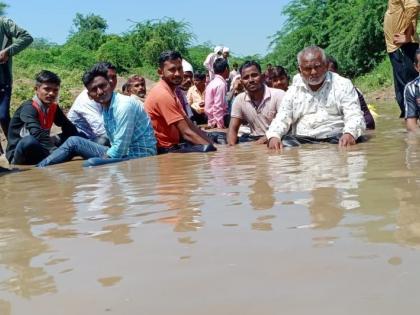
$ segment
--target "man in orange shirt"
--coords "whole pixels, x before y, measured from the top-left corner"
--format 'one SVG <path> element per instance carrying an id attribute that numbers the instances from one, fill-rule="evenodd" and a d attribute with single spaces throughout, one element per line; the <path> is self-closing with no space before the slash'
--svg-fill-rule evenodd
<path id="1" fill-rule="evenodd" d="M 419 46 L 416 31 L 419 4 L 417 0 L 388 0 L 388 8 L 385 14 L 384 21 L 384 31 L 387 51 L 393 68 L 394 83 L 396 98 L 401 111 L 400 118 L 404 117 L 405 113 L 404 100 L 404 88 L 407 83 L 415 79 L 418 75 L 413 65 L 416 50 Z"/>
<path id="2" fill-rule="evenodd" d="M 161 79 L 151 90 L 145 101 L 145 108 L 151 119 L 157 141 L 158 153 L 181 152 L 207 152 L 216 150 L 212 142 L 205 132 L 198 128 L 187 116 L 175 92 L 176 87 L 180 85 L 183 79 L 182 57 L 178 52 L 172 51 L 165 51 L 160 55 L 158 73 Z"/>

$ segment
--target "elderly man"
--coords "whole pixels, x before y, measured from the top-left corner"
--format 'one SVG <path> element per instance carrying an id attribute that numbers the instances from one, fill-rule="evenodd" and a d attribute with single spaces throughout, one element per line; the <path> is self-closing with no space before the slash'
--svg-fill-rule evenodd
<path id="1" fill-rule="evenodd" d="M 139 75 L 134 75 L 130 77 L 129 77 L 126 83 L 127 85 L 127 94 L 138 100 L 143 103 L 144 103 L 146 95 L 146 83 L 145 78 Z"/>
<path id="2" fill-rule="evenodd" d="M 292 126 L 292 135 L 285 138 L 284 144 L 297 145 L 304 143 L 324 142 L 337 143 L 341 146 L 347 146 L 354 145 L 365 129 L 365 123 L 360 107 L 356 91 L 351 81 L 336 74 L 328 71 L 327 59 L 324 51 L 316 46 L 310 46 L 301 51 L 298 55 L 298 62 L 300 73 L 295 76 L 294 83 L 288 90 L 282 101 L 282 105 L 266 134 L 269 141 L 268 145 L 270 149 L 280 150 L 283 146 L 281 139 L 287 134 Z"/>

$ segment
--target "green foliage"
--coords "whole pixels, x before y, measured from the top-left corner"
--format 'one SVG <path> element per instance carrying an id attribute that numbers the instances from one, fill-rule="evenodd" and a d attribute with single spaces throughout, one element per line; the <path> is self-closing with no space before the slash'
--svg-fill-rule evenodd
<path id="1" fill-rule="evenodd" d="M 92 14 L 85 15 L 85 16 L 80 13 L 76 13 L 76 15 L 74 19 L 73 20 L 73 25 L 75 26 L 76 30 L 77 31 L 72 31 L 72 33 L 79 33 L 93 31 L 97 31 L 103 34 L 108 27 L 108 25 L 105 19 L 98 15 Z"/>
<path id="2" fill-rule="evenodd" d="M 178 21 L 168 18 L 160 20 L 149 20 L 135 24 L 132 31 L 128 33 L 127 37 L 138 53 L 142 63 L 156 66 L 157 64 L 160 53 L 166 50 L 175 50 L 179 52 L 188 60 L 188 48 L 194 36 L 189 29 L 190 27 L 188 23 L 182 21 Z"/>
<path id="3" fill-rule="evenodd" d="M 98 49 L 105 41 L 105 39 L 104 35 L 101 31 L 97 30 L 90 30 L 86 31 L 75 33 L 69 38 L 66 44 L 67 45 L 76 45 L 84 48 L 85 49 L 94 51 Z"/>
<path id="4" fill-rule="evenodd" d="M 126 42 L 120 38 L 116 37 L 110 39 L 103 44 L 98 50 L 96 55 L 98 60 L 105 60 L 113 63 L 116 67 L 119 73 L 128 71 L 126 70 L 132 68 L 136 66 L 136 51 L 133 46 Z"/>
<path id="5" fill-rule="evenodd" d="M 389 58 L 384 58 L 382 62 L 370 72 L 366 74 L 355 79 L 355 84 L 359 89 L 365 93 L 374 91 L 384 87 L 390 87 L 393 83 L 392 73 L 392 69 L 391 64 Z"/>
<path id="6" fill-rule="evenodd" d="M 3 2 L 0 2 L 0 15 L 5 15 L 6 8 L 9 6 L 5 3 Z"/>
<path id="7" fill-rule="evenodd" d="M 327 53 L 333 55 L 339 62 L 341 71 L 346 75 L 355 76 L 365 73 L 380 63 L 385 55 L 385 46 L 382 28 L 383 18 L 386 8 L 386 1 L 380 0 L 292 0 L 282 12 L 287 18 L 284 28 L 275 34 L 271 43 L 273 50 L 266 58 L 266 63 L 279 64 L 284 66 L 291 71 L 295 71 L 297 67 L 296 57 L 298 52 L 308 45 L 317 45 L 325 49 Z"/>
<path id="8" fill-rule="evenodd" d="M 55 58 L 52 54 L 50 50 L 46 49 L 39 49 L 31 47 L 23 51 L 18 55 L 15 58 L 15 67 L 20 67 L 25 68 L 35 64 L 44 65 L 52 64 L 55 62 Z"/>
<path id="9" fill-rule="evenodd" d="M 72 69 L 76 68 L 77 69 L 86 69 L 93 65 L 97 61 L 93 53 L 87 49 L 81 46 L 74 44 L 69 44 L 62 47 L 60 55 L 56 57 L 57 64 L 60 64 L 66 68 Z"/>
<path id="10" fill-rule="evenodd" d="M 194 46 L 188 49 L 188 62 L 190 62 L 193 67 L 194 71 L 205 72 L 205 68 L 203 64 L 204 61 L 209 53 L 212 52 L 212 48 L 211 48 L 210 44 L 206 43 L 200 45 Z"/>

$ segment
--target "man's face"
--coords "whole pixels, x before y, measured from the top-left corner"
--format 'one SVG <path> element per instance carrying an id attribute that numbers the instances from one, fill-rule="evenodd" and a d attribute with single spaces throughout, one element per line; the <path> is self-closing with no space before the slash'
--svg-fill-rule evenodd
<path id="1" fill-rule="evenodd" d="M 198 90 L 203 91 L 205 88 L 205 79 L 203 80 L 194 79 L 194 85 L 196 86 Z"/>
<path id="2" fill-rule="evenodd" d="M 314 53 L 308 53 L 302 56 L 301 58 L 299 67 L 301 75 L 305 82 L 310 86 L 317 87 L 321 85 L 325 79 L 326 74 L 328 70 L 327 64 L 322 60 L 322 56 L 320 52 L 316 52 Z"/>
<path id="3" fill-rule="evenodd" d="M 260 71 L 258 71 L 257 67 L 253 65 L 252 66 L 242 69 L 241 77 L 242 85 L 243 83 L 245 89 L 250 92 L 254 92 L 259 90 L 263 88 L 263 77 Z"/>
<path id="4" fill-rule="evenodd" d="M 35 87 L 36 94 L 43 104 L 48 106 L 57 101 L 58 93 L 59 95 L 60 86 L 56 84 L 52 83 L 43 83 L 38 86 Z"/>
<path id="5" fill-rule="evenodd" d="M 112 91 L 115 90 L 117 83 L 117 75 L 115 70 L 113 69 L 108 69 L 107 76 L 108 74 L 109 84 L 111 85 Z"/>
<path id="6" fill-rule="evenodd" d="M 223 57 L 223 58 L 227 59 L 229 56 L 229 52 L 224 52 L 222 53 Z"/>
<path id="7" fill-rule="evenodd" d="M 137 96 L 142 98 L 145 97 L 146 93 L 146 85 L 145 80 L 146 79 L 142 78 L 138 80 L 137 80 L 130 84 L 130 85 L 128 90 L 130 94 L 138 95 Z"/>
<path id="8" fill-rule="evenodd" d="M 92 82 L 87 86 L 88 96 L 96 102 L 101 104 L 104 105 L 109 105 L 109 103 L 112 97 L 113 90 L 109 80 L 104 77 L 100 76 L 96 76 Z"/>
<path id="9" fill-rule="evenodd" d="M 182 90 L 187 91 L 192 86 L 193 82 L 193 73 L 191 71 L 188 71 L 184 72 L 184 73 L 182 82 L 180 86 Z"/>
<path id="10" fill-rule="evenodd" d="M 282 76 L 278 76 L 272 77 L 271 81 L 272 83 L 272 87 L 277 89 L 281 89 L 285 91 L 287 90 L 289 85 L 289 81 L 287 76 L 281 75 Z"/>
<path id="11" fill-rule="evenodd" d="M 163 80 L 169 84 L 169 85 L 174 87 L 178 86 L 182 83 L 184 74 L 183 72 L 182 61 L 179 57 L 178 59 L 174 60 L 169 60 L 165 61 L 162 67 L 158 69 L 158 73 L 162 80 Z"/>

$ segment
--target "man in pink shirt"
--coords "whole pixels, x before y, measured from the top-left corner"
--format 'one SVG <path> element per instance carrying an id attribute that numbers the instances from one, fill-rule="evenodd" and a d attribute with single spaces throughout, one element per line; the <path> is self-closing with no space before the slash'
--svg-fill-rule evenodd
<path id="1" fill-rule="evenodd" d="M 225 129 L 229 124 L 229 120 L 228 105 L 226 101 L 227 85 L 226 79 L 229 77 L 229 66 L 226 60 L 222 58 L 216 60 L 213 66 L 215 74 L 214 79 L 210 82 L 206 88 L 205 93 L 205 112 L 208 118 L 208 123 L 209 127 L 214 128 L 218 128 Z"/>

